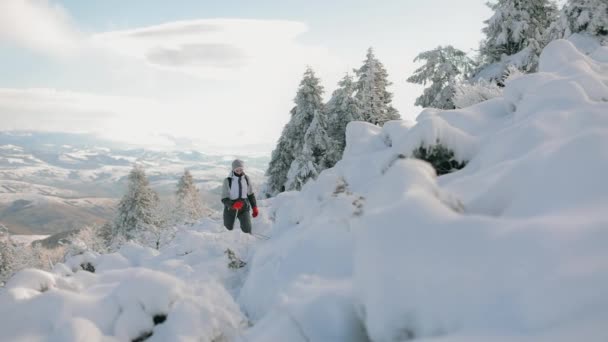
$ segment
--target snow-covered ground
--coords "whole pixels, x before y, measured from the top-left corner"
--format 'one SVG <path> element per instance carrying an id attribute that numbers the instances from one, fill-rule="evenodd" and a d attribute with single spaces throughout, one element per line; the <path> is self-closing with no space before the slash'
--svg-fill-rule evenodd
<path id="1" fill-rule="evenodd" d="M 414 125 L 391 121 L 382 128 L 363 123 L 350 123 L 347 132 L 347 149 L 341 161 L 298 192 L 289 192 L 262 202 L 261 217 L 254 220 L 254 232 L 272 237 L 268 240 L 224 230 L 218 222 L 210 220 L 180 232 L 171 244 L 158 252 L 130 244 L 110 255 L 84 254 L 57 265 L 50 273 L 30 269 L 17 274 L 0 294 L 0 341 L 132 341 L 152 334 L 147 341 L 351 341 L 528 342 L 608 342 L 608 181 L 608 48 L 582 41 L 570 42 L 561 40 L 550 43 L 541 57 L 540 72 L 509 80 L 502 97 L 456 111 L 425 110 Z M 417 146 L 437 141 L 454 150 L 456 157 L 469 163 L 463 170 L 438 178 L 427 163 L 407 158 Z M 227 248 L 249 263 L 244 268 L 230 269 Z M 94 267 L 95 274 L 81 269 Z"/>
<path id="2" fill-rule="evenodd" d="M 149 336 L 148 341 L 211 341 L 234 340 L 249 323 L 235 301 L 248 268 L 229 268 L 231 260 L 226 252 L 229 248 L 240 259 L 248 259 L 257 244 L 264 240 L 237 231 L 229 232 L 212 220 L 205 220 L 198 225 L 178 232 L 173 243 L 160 251 L 129 244 L 124 246 L 116 253 L 101 255 L 88 252 L 68 259 L 65 264 L 57 264 L 52 272 L 28 269 L 16 274 L 0 292 L 0 341 L 130 341 Z M 263 228 L 261 218 L 257 226 Z"/>
<path id="3" fill-rule="evenodd" d="M 503 96 L 459 111 L 424 111 L 413 126 L 403 122 L 389 122 L 383 129 L 364 123 L 350 123 L 347 134 L 347 152 L 335 168 L 323 172 L 317 181 L 307 184 L 300 193 L 285 193 L 272 200 L 273 240 L 256 251 L 239 302 L 255 325 L 247 333 L 251 340 L 299 340 L 400 341 L 414 338 L 445 341 L 608 341 L 608 181 L 608 48 L 587 43 L 579 50 L 570 41 L 554 41 L 543 53 L 539 72 L 509 81 Z M 465 169 L 437 179 L 429 164 L 406 158 L 419 144 L 434 144 L 437 140 L 453 150 L 459 159 L 470 161 Z"/>

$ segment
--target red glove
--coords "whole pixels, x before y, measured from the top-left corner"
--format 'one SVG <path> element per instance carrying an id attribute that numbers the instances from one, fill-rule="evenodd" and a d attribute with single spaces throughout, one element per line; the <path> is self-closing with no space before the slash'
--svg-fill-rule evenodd
<path id="1" fill-rule="evenodd" d="M 253 207 L 252 210 L 252 215 L 255 219 L 258 216 L 259 212 L 257 207 Z"/>
<path id="2" fill-rule="evenodd" d="M 243 202 L 241 201 L 237 201 L 232 205 L 232 209 L 238 210 L 242 209 L 243 205 Z"/>

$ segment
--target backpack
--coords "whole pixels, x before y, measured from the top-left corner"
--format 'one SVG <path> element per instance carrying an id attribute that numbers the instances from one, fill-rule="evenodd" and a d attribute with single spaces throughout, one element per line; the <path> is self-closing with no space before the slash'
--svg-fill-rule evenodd
<path id="1" fill-rule="evenodd" d="M 227 177 L 229 189 L 231 189 L 232 183 L 232 177 L 230 176 L 231 177 Z M 246 182 L 249 189 L 250 184 L 248 176 L 245 174 L 244 173 L 244 177 L 246 181 Z"/>

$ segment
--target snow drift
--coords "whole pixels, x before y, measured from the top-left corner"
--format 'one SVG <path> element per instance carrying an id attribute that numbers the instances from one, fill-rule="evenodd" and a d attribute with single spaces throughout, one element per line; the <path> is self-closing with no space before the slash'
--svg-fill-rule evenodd
<path id="1" fill-rule="evenodd" d="M 17 273 L 0 293 L 0 341 L 206 341 L 232 340 L 239 330 L 246 326 L 246 319 L 233 299 L 234 285 L 240 283 L 243 272 L 227 269 L 228 260 L 224 252 L 228 247 L 245 258 L 252 238 L 243 234 L 228 232 L 210 220 L 190 229 L 180 231 L 172 244 L 160 252 L 136 245 L 128 244 L 115 253 L 103 255 L 85 253 L 68 259 L 65 264 L 57 264 L 52 272 L 30 269 Z"/>
<path id="2" fill-rule="evenodd" d="M 570 41 L 560 40 L 551 43 L 540 56 L 540 72 L 519 77 L 507 83 L 503 96 L 465 109 L 449 111 L 425 110 L 413 126 L 391 121 L 382 129 L 362 122 L 348 124 L 346 153 L 335 168 L 324 171 L 316 181 L 307 184 L 300 193 L 284 193 L 271 201 L 274 239 L 258 249 L 238 301 L 257 324 L 248 333 L 249 340 L 266 341 L 271 336 L 299 336 L 308 340 L 395 341 L 430 338 L 443 341 L 497 340 L 502 341 L 604 341 L 608 339 L 608 248 L 608 184 L 605 180 L 608 170 L 608 48 L 597 46 L 586 55 Z M 417 146 L 434 144 L 438 141 L 454 151 L 457 158 L 470 162 L 463 170 L 438 178 L 429 164 L 408 158 Z"/>

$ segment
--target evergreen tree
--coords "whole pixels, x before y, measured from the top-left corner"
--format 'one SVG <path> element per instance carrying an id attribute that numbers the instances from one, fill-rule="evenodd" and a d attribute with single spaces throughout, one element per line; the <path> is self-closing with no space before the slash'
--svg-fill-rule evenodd
<path id="1" fill-rule="evenodd" d="M 454 98 L 456 85 L 465 79 L 468 78 L 474 64 L 472 60 L 466 56 L 466 53 L 451 46 L 442 47 L 440 46 L 432 50 L 421 53 L 414 59 L 414 62 L 425 61 L 425 64 L 416 70 L 412 76 L 407 79 L 408 82 L 426 85 L 429 82 L 430 86 L 426 88 L 421 96 L 417 98 L 415 104 L 424 107 L 430 107 L 442 109 L 455 109 Z"/>
<path id="2" fill-rule="evenodd" d="M 118 207 L 118 214 L 115 222 L 113 238 L 124 238 L 128 240 L 136 238 L 139 233 L 156 229 L 159 224 L 159 216 L 157 214 L 159 199 L 158 194 L 149 187 L 149 183 L 144 170 L 141 166 L 135 165 L 130 173 L 128 177 L 128 188 L 127 192 L 120 201 Z"/>
<path id="3" fill-rule="evenodd" d="M 586 33 L 599 38 L 605 41 L 608 40 L 608 3 L 604 0 L 568 0 L 564 5 L 560 12 L 559 17 L 556 22 L 552 25 L 551 30 L 552 38 L 557 39 L 562 38 L 566 38 L 575 33 Z"/>
<path id="4" fill-rule="evenodd" d="M 177 202 L 175 211 L 177 222 L 180 223 L 193 224 L 203 217 L 205 211 L 204 208 L 199 190 L 195 186 L 191 173 L 187 170 L 185 170 L 177 185 L 176 198 Z"/>
<path id="5" fill-rule="evenodd" d="M 318 171 L 319 172 L 330 167 L 329 165 L 331 162 L 327 157 L 332 154 L 335 148 L 335 144 L 329 134 L 327 114 L 325 110 L 316 111 L 312 122 L 308 128 L 304 138 L 303 155 L 308 149 L 313 158 L 312 160 Z"/>
<path id="6" fill-rule="evenodd" d="M 297 93 L 295 100 L 296 106 L 292 110 L 291 118 L 283 130 L 282 134 L 276 147 L 272 154 L 269 168 L 266 173 L 268 177 L 268 187 L 271 192 L 276 193 L 285 190 L 288 174 L 294 160 L 302 154 L 305 142 L 305 137 L 315 117 L 321 117 L 324 115 L 324 108 L 322 100 L 323 88 L 320 84 L 320 80 L 315 75 L 313 70 L 309 67 L 305 72 Z M 321 118 L 319 125 L 321 128 L 323 119 Z M 310 143 L 312 149 L 314 144 Z"/>
<path id="7" fill-rule="evenodd" d="M 0 286 L 10 278 L 13 273 L 15 269 L 16 255 L 15 247 L 10 240 L 0 241 Z"/>
<path id="8" fill-rule="evenodd" d="M 357 92 L 355 96 L 360 105 L 363 120 L 378 125 L 382 125 L 387 121 L 399 119 L 400 117 L 396 109 L 392 107 L 392 94 L 385 89 L 392 84 L 388 80 L 388 73 L 380 61 L 374 56 L 372 48 L 369 48 L 363 66 L 355 71 L 358 78 L 355 88 Z"/>
<path id="9" fill-rule="evenodd" d="M 16 269 L 17 259 L 17 250 L 10 237 L 10 234 L 4 225 L 0 223 L 0 287 L 11 276 Z"/>
<path id="10" fill-rule="evenodd" d="M 318 169 L 314 162 L 313 152 L 308 145 L 303 150 L 292 163 L 287 175 L 286 190 L 300 190 L 309 179 L 315 179 L 318 175 Z"/>
<path id="11" fill-rule="evenodd" d="M 338 84 L 339 88 L 334 91 L 331 98 L 326 105 L 327 118 L 328 122 L 328 132 L 335 146 L 327 153 L 327 167 L 333 167 L 341 157 L 344 151 L 346 143 L 346 138 L 345 133 L 347 124 L 352 121 L 362 121 L 361 111 L 354 95 L 355 87 L 352 76 L 347 74 Z"/>
<path id="12" fill-rule="evenodd" d="M 485 21 L 486 26 L 482 29 L 486 37 L 481 43 L 480 52 L 481 61 L 485 65 L 501 62 L 516 66 L 521 70 L 527 72 L 535 72 L 538 66 L 538 58 L 542 50 L 547 43 L 547 29 L 557 16 L 557 7 L 551 0 L 498 0 L 494 3 L 487 3 L 494 12 L 493 16 Z M 518 54 L 517 58 L 511 58 L 505 62 L 505 58 Z"/>
<path id="13" fill-rule="evenodd" d="M 285 191 L 284 185 L 287 180 L 287 176 L 290 166 L 294 159 L 294 152 L 292 148 L 292 145 L 289 140 L 289 135 L 290 127 L 288 123 L 284 128 L 277 144 L 271 155 L 271 159 L 269 163 L 269 166 L 266 172 L 267 179 L 266 190 L 269 194 L 272 194 Z M 292 112 L 292 118 L 295 111 L 295 106 Z"/>
<path id="14" fill-rule="evenodd" d="M 327 120 L 325 111 L 321 110 L 315 112 L 313 120 L 307 130 L 304 139 L 304 145 L 294 161 L 292 163 L 288 172 L 288 179 L 286 185 L 287 190 L 300 190 L 303 185 L 310 179 L 315 179 L 321 171 L 329 167 L 329 163 L 328 156 L 333 155 L 333 142 L 327 131 Z"/>

